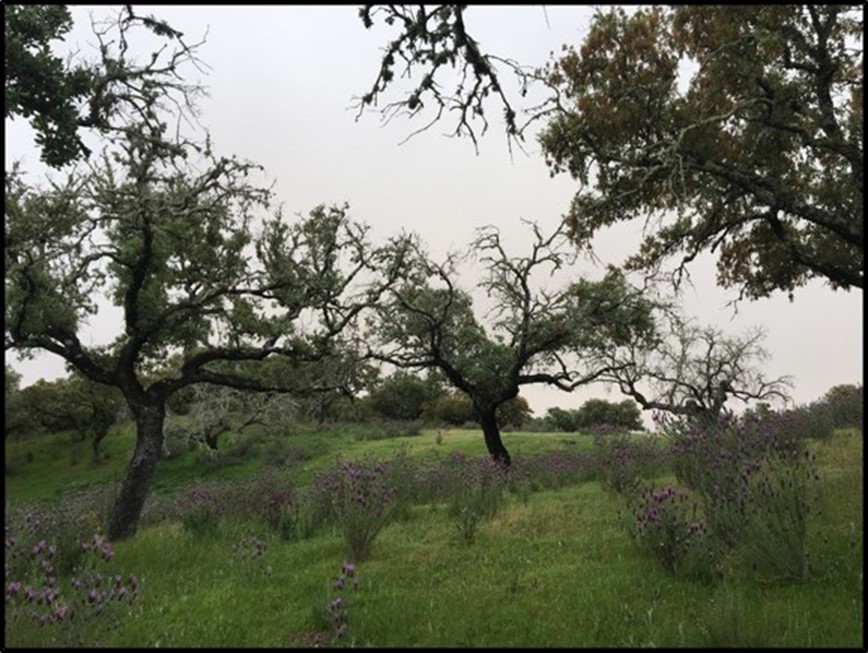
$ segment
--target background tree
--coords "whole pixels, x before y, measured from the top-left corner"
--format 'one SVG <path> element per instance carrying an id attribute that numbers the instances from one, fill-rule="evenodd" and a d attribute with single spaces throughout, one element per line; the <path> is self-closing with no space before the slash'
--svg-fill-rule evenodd
<path id="1" fill-rule="evenodd" d="M 663 317 L 657 331 L 660 335 L 656 346 L 640 349 L 629 345 L 603 354 L 603 360 L 609 368 L 601 380 L 612 383 L 646 410 L 655 410 L 677 418 L 696 419 L 713 424 L 732 398 L 744 402 L 755 401 L 786 400 L 790 381 L 787 377 L 768 379 L 758 368 L 769 356 L 760 344 L 765 334 L 759 329 L 741 336 L 725 336 L 721 330 L 710 327 L 699 327 L 668 311 Z"/>
<path id="2" fill-rule="evenodd" d="M 534 74 L 489 54 L 469 35 L 462 10 L 443 5 L 430 10 L 402 5 L 360 11 L 367 28 L 378 14 L 401 29 L 386 49 L 374 88 L 362 97 L 362 105 L 374 103 L 394 79 L 395 62 L 404 61 L 406 75 L 414 75 L 418 85 L 405 98 L 386 105 L 389 112 L 416 115 L 429 97 L 438 106 L 460 109 L 459 135 L 468 115 L 481 116 L 486 97 L 496 98 L 506 114 L 507 134 L 519 137 L 538 118 L 547 123 L 538 138 L 552 173 L 567 172 L 582 184 L 566 215 L 573 239 L 581 248 L 590 248 L 594 234 L 608 225 L 644 217 L 646 234 L 638 252 L 624 263 L 628 269 L 653 271 L 674 257 L 680 260 L 672 275 L 676 285 L 700 252 L 718 252 L 718 284 L 741 289 L 740 297 L 762 298 L 782 289 L 790 294 L 812 278 L 826 279 L 833 288 L 863 288 L 863 137 L 862 8 L 857 5 L 692 5 L 638 9 L 628 15 L 621 7 L 596 13 L 584 42 Z M 493 68 L 494 61 L 510 65 L 525 86 L 531 78 L 543 82 L 549 90 L 548 100 L 529 110 L 530 119 L 519 128 Z M 465 72 L 454 95 L 433 82 L 436 71 L 449 62 Z"/>
<path id="3" fill-rule="evenodd" d="M 12 437 L 19 438 L 32 432 L 36 426 L 32 413 L 27 409 L 26 400 L 22 395 L 22 391 L 20 387 L 21 375 L 9 365 L 5 364 L 4 391 L 4 437 Z"/>
<path id="4" fill-rule="evenodd" d="M 372 249 L 364 228 L 348 219 L 346 207 L 317 207 L 308 218 L 289 223 L 278 210 L 254 231 L 254 217 L 268 206 L 271 194 L 248 181 L 256 166 L 238 159 L 215 156 L 209 144 L 168 136 L 168 123 L 191 98 L 179 81 L 174 105 L 166 87 L 142 82 L 136 93 L 137 110 L 121 114 L 123 129 L 105 131 L 106 152 L 101 159 L 45 189 L 29 187 L 15 170 L 6 177 L 5 231 L 6 291 L 5 346 L 26 353 L 42 349 L 62 357 L 79 372 L 93 381 L 120 389 L 136 423 L 136 444 L 106 529 L 111 540 L 133 536 L 160 455 L 167 399 L 176 391 L 199 382 L 259 391 L 310 392 L 342 386 L 352 366 L 342 365 L 340 377 L 320 380 L 317 387 L 294 385 L 295 378 L 262 379 L 259 364 L 276 355 L 300 362 L 327 359 L 342 349 L 338 336 L 395 280 L 401 267 L 400 242 Z M 86 318 L 99 310 L 98 299 L 115 304 L 122 310 L 123 330 L 109 346 L 87 346 L 79 335 Z M 101 40 L 103 63 L 124 61 L 122 56 L 112 56 L 112 43 L 125 52 L 130 36 L 127 22 L 119 21 L 114 41 Z M 151 61 L 180 79 L 178 52 L 160 51 Z M 153 370 L 177 353 L 177 367 L 154 381 Z"/>
<path id="5" fill-rule="evenodd" d="M 104 56 L 95 64 L 72 58 L 67 62 L 51 52 L 51 43 L 63 39 L 72 27 L 72 19 L 66 5 L 44 5 L 4 4 L 5 94 L 5 118 L 20 116 L 29 120 L 35 131 L 43 162 L 57 169 L 79 158 L 89 156 L 90 151 L 80 138 L 83 129 L 107 130 L 115 125 L 114 119 L 119 113 L 135 107 L 141 90 L 147 85 L 171 89 L 178 85 L 172 74 L 176 63 L 190 54 L 191 50 L 184 46 L 181 33 L 153 17 L 137 16 L 128 4 L 117 17 L 125 29 L 142 26 L 168 43 L 174 42 L 183 46 L 175 51 L 175 60 L 167 64 L 155 59 L 141 66 L 127 55 L 127 44 L 122 41 L 114 56 Z M 98 31 L 100 38 L 106 33 Z"/>
<path id="6" fill-rule="evenodd" d="M 466 394 L 456 390 L 448 390 L 433 400 L 425 404 L 422 416 L 426 421 L 436 424 L 443 424 L 451 426 L 462 426 L 476 421 L 476 416 L 472 403 Z"/>
<path id="7" fill-rule="evenodd" d="M 27 422 L 32 425 L 32 432 L 56 432 L 67 431 L 72 432 L 78 441 L 84 441 L 91 435 L 95 454 L 97 458 L 100 441 L 104 438 L 111 426 L 116 423 L 120 409 L 120 395 L 111 388 L 99 387 L 79 375 L 71 374 L 70 376 L 49 381 L 42 379 L 19 391 L 18 406 L 21 411 L 27 414 Z"/>
<path id="8" fill-rule="evenodd" d="M 394 420 L 415 420 L 422 416 L 425 405 L 437 400 L 444 392 L 441 381 L 434 375 L 428 374 L 424 378 L 405 370 L 397 370 L 374 387 L 369 396 L 371 406 L 380 416 Z"/>
<path id="9" fill-rule="evenodd" d="M 863 385 L 840 384 L 834 386 L 827 391 L 820 402 L 825 408 L 830 416 L 835 428 L 854 427 L 863 430 L 863 412 L 864 408 Z"/>
<path id="10" fill-rule="evenodd" d="M 628 343 L 637 343 L 648 337 L 652 326 L 650 301 L 628 285 L 620 273 L 612 269 L 602 281 L 578 280 L 560 291 L 534 290 L 537 274 L 556 271 L 569 256 L 560 249 L 565 244 L 561 228 L 547 237 L 534 225 L 531 253 L 523 258 L 507 255 L 496 228 L 484 228 L 468 249 L 487 269 L 479 287 L 494 303 L 490 328 L 486 331 L 473 314 L 471 296 L 456 285 L 456 255 L 441 264 L 433 262 L 417 244 L 412 263 L 405 268 L 407 281 L 390 289 L 376 311 L 379 317 L 370 338 L 372 357 L 404 369 L 437 368 L 452 386 L 468 396 L 483 432 L 488 451 L 496 461 L 508 467 L 511 458 L 501 439 L 496 409 L 517 396 L 521 385 L 543 383 L 568 391 L 599 378 L 609 367 L 608 361 L 599 366 L 587 364 L 590 352 L 615 348 Z"/>
<path id="11" fill-rule="evenodd" d="M 574 414 L 575 430 L 590 429 L 602 427 L 611 427 L 630 430 L 644 430 L 639 407 L 634 400 L 629 399 L 619 402 L 612 402 L 602 399 L 593 398 L 586 400 Z"/>
<path id="12" fill-rule="evenodd" d="M 292 398 L 280 393 L 260 393 L 240 390 L 229 387 L 212 387 L 199 384 L 191 386 L 192 398 L 187 413 L 180 417 L 169 416 L 174 433 L 182 433 L 187 441 L 200 442 L 215 452 L 218 448 L 219 437 L 225 433 L 241 434 L 245 429 L 255 425 L 271 428 L 281 425 L 283 416 L 294 413 L 295 406 Z"/>
<path id="13" fill-rule="evenodd" d="M 564 409 L 559 407 L 551 407 L 546 413 L 545 418 L 548 427 L 553 430 L 567 432 L 575 432 L 579 429 L 576 420 L 576 411 Z"/>

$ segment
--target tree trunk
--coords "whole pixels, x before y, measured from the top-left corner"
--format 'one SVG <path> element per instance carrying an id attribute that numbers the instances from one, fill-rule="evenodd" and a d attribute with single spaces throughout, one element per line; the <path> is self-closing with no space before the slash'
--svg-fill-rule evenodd
<path id="1" fill-rule="evenodd" d="M 165 417 L 165 401 L 159 401 L 155 403 L 131 405 L 136 424 L 136 445 L 122 486 L 111 512 L 107 533 L 109 540 L 114 541 L 131 537 L 136 533 L 143 506 L 159 459 L 163 441 L 163 425 Z"/>
<path id="2" fill-rule="evenodd" d="M 509 468 L 511 463 L 511 459 L 507 450 L 502 441 L 500 431 L 495 414 L 495 408 L 489 411 L 479 412 L 479 421 L 482 428 L 487 448 L 493 459 L 504 467 Z"/>
<path id="3" fill-rule="evenodd" d="M 100 459 L 100 446 L 103 440 L 107 435 L 110 427 L 108 428 L 103 428 L 102 425 L 97 424 L 93 432 L 92 441 L 93 460 L 97 463 Z"/>

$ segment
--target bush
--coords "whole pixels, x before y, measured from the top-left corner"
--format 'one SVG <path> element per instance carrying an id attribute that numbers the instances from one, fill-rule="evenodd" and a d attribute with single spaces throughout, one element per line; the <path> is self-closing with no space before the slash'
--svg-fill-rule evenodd
<path id="1" fill-rule="evenodd" d="M 386 481 L 386 468 L 383 462 L 346 460 L 340 462 L 317 479 L 318 483 L 329 491 L 332 497 L 334 515 L 342 531 L 350 559 L 355 562 L 359 562 L 367 558 L 377 535 L 391 518 L 394 491 Z"/>
<path id="2" fill-rule="evenodd" d="M 642 478 L 651 478 L 662 472 L 668 463 L 668 454 L 659 448 L 652 439 L 644 437 L 638 438 L 625 434 L 608 434 L 604 432 L 594 434 L 593 438 L 598 478 L 603 487 L 616 492 L 623 492 L 631 488 Z"/>
<path id="3" fill-rule="evenodd" d="M 727 547 L 741 546 L 753 568 L 779 579 L 804 579 L 808 576 L 807 519 L 813 497 L 812 482 L 818 480 L 812 456 L 807 451 L 803 437 L 810 429 L 804 426 L 808 412 L 777 414 L 770 411 L 749 413 L 741 419 L 723 415 L 716 423 L 702 427 L 698 424 L 684 424 L 675 431 L 672 448 L 677 479 L 697 492 L 707 526 L 714 538 Z"/>
<path id="4" fill-rule="evenodd" d="M 77 564 L 64 579 L 57 565 L 58 545 L 49 541 L 47 532 L 34 545 L 21 546 L 28 538 L 20 538 L 7 527 L 5 534 L 6 588 L 5 601 L 5 640 L 7 645 L 18 646 L 13 642 L 27 642 L 28 646 L 71 647 L 90 647 L 97 644 L 96 636 L 107 627 L 114 627 L 118 620 L 132 613 L 130 606 L 134 605 L 140 592 L 140 585 L 136 576 L 103 569 L 115 555 L 111 545 L 98 533 L 93 533 L 87 542 L 79 542 L 77 546 L 81 553 Z M 86 642 L 84 634 L 95 639 Z"/>
<path id="5" fill-rule="evenodd" d="M 196 537 L 204 538 L 215 533 L 218 527 L 220 518 L 217 500 L 212 492 L 203 488 L 197 488 L 179 497 L 176 501 L 177 505 L 181 512 L 180 519 L 185 529 Z"/>
<path id="6" fill-rule="evenodd" d="M 462 537 L 467 542 L 474 542 L 477 526 L 482 520 L 494 516 L 499 509 L 507 482 L 507 470 L 488 456 L 470 459 L 462 454 L 453 454 L 446 462 L 451 473 L 452 491 L 449 514 L 459 519 L 458 527 Z"/>
<path id="7" fill-rule="evenodd" d="M 600 399 L 589 399 L 575 413 L 574 420 L 577 430 L 590 429 L 604 425 L 617 429 L 630 430 L 644 430 L 639 407 L 635 401 L 629 399 L 616 403 Z"/>
<path id="8" fill-rule="evenodd" d="M 628 495 L 628 508 L 631 514 L 628 530 L 641 549 L 655 557 L 667 572 L 684 574 L 706 582 L 713 580 L 716 564 L 716 558 L 709 532 L 699 513 L 697 502 L 690 501 L 687 491 L 668 486 L 664 488 L 647 487 L 641 490 L 637 489 Z"/>

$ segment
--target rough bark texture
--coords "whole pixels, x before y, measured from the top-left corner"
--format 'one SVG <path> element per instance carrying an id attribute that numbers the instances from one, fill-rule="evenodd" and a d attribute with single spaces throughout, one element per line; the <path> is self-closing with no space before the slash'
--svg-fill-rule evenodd
<path id="1" fill-rule="evenodd" d="M 487 448 L 493 459 L 504 467 L 509 468 L 511 464 L 511 458 L 509 453 L 503 443 L 497 422 L 494 409 L 479 414 L 479 419 L 483 432 L 485 441 Z"/>
<path id="2" fill-rule="evenodd" d="M 163 440 L 163 425 L 165 417 L 165 405 L 163 401 L 153 404 L 131 405 L 136 424 L 136 442 L 135 449 L 119 494 L 111 511 L 107 533 L 109 540 L 115 541 L 131 537 L 135 535 L 142 510 L 161 452 Z"/>

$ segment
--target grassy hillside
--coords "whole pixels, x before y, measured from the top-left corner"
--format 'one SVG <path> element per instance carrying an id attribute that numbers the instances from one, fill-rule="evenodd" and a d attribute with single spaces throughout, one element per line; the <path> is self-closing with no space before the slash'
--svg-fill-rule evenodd
<path id="1" fill-rule="evenodd" d="M 311 485 L 338 459 L 393 459 L 400 451 L 409 460 L 445 466 L 457 450 L 473 457 L 485 453 L 481 433 L 470 431 L 429 431 L 410 437 L 360 441 L 348 430 L 275 436 L 254 433 L 226 446 L 219 458 L 211 461 L 195 450 L 161 462 L 141 530 L 134 539 L 115 544 L 113 558 L 87 563 L 102 574 L 135 574 L 141 593 L 133 604 L 117 600 L 98 615 L 87 611 L 87 598 L 80 599 L 79 618 L 42 624 L 31 617 L 49 609 L 6 598 L 6 646 L 68 645 L 221 647 L 338 646 L 724 646 L 858 647 L 862 645 L 862 436 L 857 431 L 839 431 L 833 438 L 813 443 L 820 471 L 808 534 L 812 564 L 810 577 L 798 582 L 763 577 L 741 562 L 745 552 L 737 547 L 726 556 L 721 575 L 703 582 L 667 571 L 638 547 L 625 530 L 625 495 L 612 491 L 600 469 L 587 469 L 557 483 L 511 478 L 494 515 L 480 521 L 470 537 L 447 492 L 417 496 L 378 533 L 368 557 L 355 563 L 356 588 L 347 577 L 343 589 L 334 588 L 348 554 L 339 523 L 327 523 L 305 537 L 282 538 L 251 510 L 224 507 L 267 477 L 270 488 L 300 489 Z M 121 478 L 132 435 L 127 430 L 111 437 L 108 460 L 95 464 L 63 434 L 23 443 L 6 443 L 7 558 L 10 518 L 20 545 L 33 546 L 20 527 L 26 515 L 66 515 L 47 535 L 61 541 L 74 521 L 80 530 L 96 525 L 110 498 L 111 481 Z M 594 455 L 590 435 L 507 433 L 504 441 L 516 459 L 516 468 L 548 451 L 547 464 L 558 465 L 556 456 Z M 175 498 L 194 488 L 208 488 L 222 500 L 217 529 L 198 532 Z M 65 601 L 74 607 L 73 572 L 66 571 L 57 584 Z M 671 470 L 657 468 L 646 481 L 661 485 L 674 481 Z M 329 612 L 328 605 L 340 595 L 343 604 Z"/>

